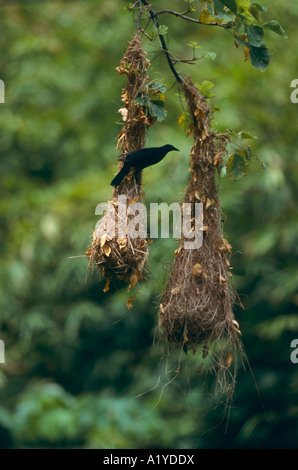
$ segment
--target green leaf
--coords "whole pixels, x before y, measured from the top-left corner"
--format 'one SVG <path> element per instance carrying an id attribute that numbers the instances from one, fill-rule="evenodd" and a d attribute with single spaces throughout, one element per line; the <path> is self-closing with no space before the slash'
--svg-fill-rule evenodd
<path id="1" fill-rule="evenodd" d="M 246 157 L 246 152 L 242 150 L 239 151 L 234 153 L 235 154 L 230 155 L 228 162 L 226 166 L 226 171 L 227 175 L 231 178 L 237 179 L 242 177 L 245 176 L 248 170 L 247 158 Z"/>
<path id="2" fill-rule="evenodd" d="M 212 81 L 205 80 L 200 84 L 199 83 L 198 88 L 200 92 L 201 93 L 208 98 L 212 97 L 211 96 L 211 90 L 214 86 L 214 83 L 210 82 Z"/>
<path id="3" fill-rule="evenodd" d="M 150 104 L 153 104 L 159 107 L 165 108 L 165 101 L 161 99 L 151 99 L 150 102 Z"/>
<path id="4" fill-rule="evenodd" d="M 224 6 L 223 2 L 221 1 L 223 0 L 215 0 L 213 1 L 215 10 L 217 10 L 219 12 L 223 12 Z"/>
<path id="5" fill-rule="evenodd" d="M 149 96 L 148 95 L 144 95 L 141 93 L 139 93 L 135 99 L 135 101 L 134 99 L 135 104 L 142 106 L 148 106 L 150 102 Z"/>
<path id="6" fill-rule="evenodd" d="M 257 69 L 262 70 L 260 71 L 265 71 L 267 67 L 269 64 L 271 56 L 272 55 L 268 50 L 264 43 L 263 43 L 258 47 L 252 45 L 247 42 L 246 42 L 241 39 L 236 37 L 235 40 L 236 42 L 249 48 L 249 52 L 251 60 L 251 64 Z"/>
<path id="7" fill-rule="evenodd" d="M 267 8 L 262 6 L 262 5 L 255 3 L 253 3 L 249 9 L 250 13 L 254 16 L 255 19 L 259 20 L 259 12 L 263 12 L 267 11 Z"/>
<path id="8" fill-rule="evenodd" d="M 219 19 L 223 19 L 226 14 L 226 13 L 224 10 L 224 6 L 221 0 L 214 0 L 214 11 L 211 5 L 207 4 L 206 5 L 207 9 L 211 15 L 215 18 Z"/>
<path id="9" fill-rule="evenodd" d="M 204 55 L 205 58 L 210 59 L 214 61 L 216 57 L 216 53 L 211 51 L 207 52 Z"/>
<path id="10" fill-rule="evenodd" d="M 236 37 L 239 36 L 244 36 L 245 34 L 245 25 L 240 21 L 234 26 L 236 26 L 235 29 L 235 33 Z"/>
<path id="11" fill-rule="evenodd" d="M 257 139 L 257 137 L 247 132 L 243 131 L 242 131 L 238 133 L 238 137 L 242 140 L 249 139 Z"/>
<path id="12" fill-rule="evenodd" d="M 254 25 L 253 26 L 247 27 L 245 27 L 245 31 L 247 35 L 247 39 L 249 43 L 253 46 L 259 47 L 263 40 L 264 36 L 264 32 L 262 28 L 262 27 Z"/>
<path id="13" fill-rule="evenodd" d="M 165 101 L 161 99 L 150 99 L 149 95 L 145 94 L 139 93 L 135 99 L 134 102 L 138 105 L 143 106 L 147 108 L 148 112 L 152 117 L 157 119 L 160 122 L 164 120 L 167 114 L 167 112 L 165 108 Z M 160 91 L 157 92 L 160 93 Z"/>
<path id="14" fill-rule="evenodd" d="M 208 80 L 204 80 L 201 85 L 202 89 L 204 88 L 205 90 L 206 88 L 210 89 L 214 87 L 214 83 Z"/>
<path id="15" fill-rule="evenodd" d="M 221 17 L 222 23 L 220 24 L 225 24 L 227 23 L 234 22 L 235 18 L 235 15 L 230 11 L 229 11 L 225 12 L 225 13 L 222 18 Z"/>
<path id="16" fill-rule="evenodd" d="M 269 64 L 272 53 L 271 55 L 263 42 L 259 47 L 256 47 L 251 45 L 247 45 L 248 48 L 249 46 L 249 52 L 251 60 L 251 64 L 257 69 L 263 71 L 265 71 Z"/>
<path id="17" fill-rule="evenodd" d="M 207 8 L 211 14 L 217 18 L 222 18 L 224 14 L 224 5 L 222 1 L 220 0 L 214 0 L 214 13 L 212 10 L 210 6 L 211 5 L 207 5 Z"/>
<path id="18" fill-rule="evenodd" d="M 197 42 L 191 41 L 186 44 L 194 49 L 201 49 L 201 46 L 198 45 Z"/>
<path id="19" fill-rule="evenodd" d="M 212 10 L 208 4 L 207 8 L 212 15 L 218 18 L 223 18 L 223 17 L 226 13 L 224 7 L 226 7 L 230 10 L 236 15 L 237 15 L 238 11 L 236 0 L 214 0 L 214 4 L 215 14 Z"/>
<path id="20" fill-rule="evenodd" d="M 262 25 L 263 27 L 264 28 L 269 29 L 274 32 L 285 38 L 287 38 L 287 35 L 285 31 L 277 21 L 273 20 L 269 22 Z"/>
<path id="21" fill-rule="evenodd" d="M 237 0 L 237 6 L 240 12 L 244 12 L 248 10 L 250 6 L 250 0 Z"/>
<path id="22" fill-rule="evenodd" d="M 155 100 L 157 101 L 150 101 L 148 107 L 150 115 L 154 117 L 160 122 L 161 122 L 166 118 L 167 112 L 164 107 L 164 103 L 163 101 L 159 101 Z"/>
<path id="23" fill-rule="evenodd" d="M 154 90 L 155 92 L 155 90 L 163 94 L 167 91 L 167 85 L 159 82 L 153 82 L 149 84 L 149 89 Z"/>
<path id="24" fill-rule="evenodd" d="M 235 1 L 237 0 L 222 0 L 225 6 L 229 8 L 233 13 L 237 15 L 238 11 L 237 3 L 239 3 Z"/>
<path id="25" fill-rule="evenodd" d="M 160 25 L 158 29 L 158 34 L 161 35 L 166 35 L 168 32 L 168 27 L 164 25 Z"/>

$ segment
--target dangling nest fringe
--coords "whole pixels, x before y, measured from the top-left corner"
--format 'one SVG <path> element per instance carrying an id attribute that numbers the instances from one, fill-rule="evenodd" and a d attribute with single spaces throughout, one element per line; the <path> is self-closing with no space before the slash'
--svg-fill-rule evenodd
<path id="1" fill-rule="evenodd" d="M 175 251 L 175 259 L 160 303 L 160 327 L 169 342 L 174 342 L 186 351 L 190 348 L 195 352 L 198 347 L 203 350 L 203 359 L 211 350 L 212 358 L 211 369 L 215 372 L 220 390 L 233 394 L 235 382 L 235 372 L 231 372 L 231 364 L 241 343 L 239 339 L 240 331 L 233 312 L 232 307 L 237 295 L 230 282 L 231 272 L 230 257 L 232 248 L 222 234 L 220 203 L 215 179 L 218 166 L 222 160 L 228 140 L 227 135 L 216 135 L 210 128 L 211 111 L 205 98 L 201 96 L 190 78 L 182 82 L 182 86 L 193 122 L 194 145 L 191 151 L 190 164 L 191 179 L 185 195 L 184 202 L 191 203 L 192 217 L 195 217 L 195 203 L 203 203 L 203 243 L 200 249 L 184 249 L 185 238 L 181 239 L 179 248 Z"/>
<path id="2" fill-rule="evenodd" d="M 141 177 L 137 183 L 132 170 L 118 187 L 114 189 L 112 199 L 109 203 L 108 209 L 93 234 L 92 244 L 86 253 L 91 265 L 95 264 L 99 272 L 106 280 L 104 291 L 109 290 L 110 282 L 113 278 L 123 279 L 129 283 L 129 288 L 134 286 L 143 276 L 148 256 L 148 250 L 147 239 L 140 237 L 132 239 L 128 236 L 119 238 L 117 228 L 119 223 L 117 210 L 118 204 L 118 195 L 125 195 L 127 203 L 126 210 L 131 203 L 139 201 L 144 194 L 141 188 Z M 140 37 L 137 33 L 129 44 L 119 66 L 116 70 L 121 74 L 127 74 L 127 85 L 122 91 L 121 97 L 124 107 L 119 110 L 125 123 L 118 137 L 117 147 L 124 153 L 139 149 L 144 147 L 146 126 L 150 126 L 154 123 L 146 113 L 142 106 L 135 104 L 135 99 L 138 94 L 148 92 L 148 85 L 149 79 L 146 70 L 150 64 L 143 49 Z M 116 217 L 115 232 L 115 237 L 109 238 L 106 233 L 107 227 L 110 227 L 114 217 L 114 208 Z M 118 169 L 122 167 L 123 163 L 119 162 Z"/>

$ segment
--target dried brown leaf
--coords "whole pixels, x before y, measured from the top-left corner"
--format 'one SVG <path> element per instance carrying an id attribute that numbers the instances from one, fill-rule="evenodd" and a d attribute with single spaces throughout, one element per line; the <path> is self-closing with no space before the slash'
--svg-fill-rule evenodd
<path id="1" fill-rule="evenodd" d="M 201 264 L 197 263 L 193 266 L 192 271 L 193 275 L 197 277 L 199 277 L 201 274 L 203 269 Z"/>
<path id="2" fill-rule="evenodd" d="M 105 244 L 109 239 L 108 235 L 106 233 L 101 237 L 100 246 L 101 244 L 101 247 L 102 249 Z"/>
<path id="3" fill-rule="evenodd" d="M 180 292 L 180 287 L 175 287 L 177 288 L 174 288 L 171 290 L 171 294 L 176 295 Z"/>
<path id="4" fill-rule="evenodd" d="M 206 201 L 205 208 L 207 209 L 213 205 L 215 201 L 212 199 L 211 201 L 208 197 Z"/>
<path id="5" fill-rule="evenodd" d="M 130 278 L 130 283 L 132 288 L 134 288 L 138 281 L 138 278 L 137 273 L 136 275 L 135 273 L 131 275 Z"/>
<path id="6" fill-rule="evenodd" d="M 122 250 L 126 247 L 127 243 L 127 239 L 125 238 L 118 238 L 117 241 L 118 245 L 120 249 L 121 250 Z"/>
<path id="7" fill-rule="evenodd" d="M 107 293 L 105 292 L 109 291 L 110 287 L 110 279 L 108 278 L 107 280 L 104 288 L 103 291 L 103 292 Z"/>
<path id="8" fill-rule="evenodd" d="M 102 248 L 103 253 L 108 257 L 110 256 L 111 252 L 111 247 L 109 245 L 105 244 Z"/>
<path id="9" fill-rule="evenodd" d="M 132 295 L 126 302 L 126 306 L 128 310 L 132 308 L 133 304 L 134 298 Z"/>
<path id="10" fill-rule="evenodd" d="M 231 365 L 232 361 L 232 357 L 231 353 L 228 353 L 228 355 L 226 361 L 226 366 L 228 369 Z"/>
<path id="11" fill-rule="evenodd" d="M 227 283 L 227 279 L 223 276 L 221 275 L 220 274 L 219 279 L 220 284 L 226 284 Z"/>

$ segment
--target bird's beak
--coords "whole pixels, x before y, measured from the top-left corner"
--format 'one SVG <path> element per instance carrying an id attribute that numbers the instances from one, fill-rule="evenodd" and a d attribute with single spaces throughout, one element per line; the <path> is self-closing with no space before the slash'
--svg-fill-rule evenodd
<path id="1" fill-rule="evenodd" d="M 172 150 L 177 151 L 178 151 L 180 150 L 174 147 Z"/>

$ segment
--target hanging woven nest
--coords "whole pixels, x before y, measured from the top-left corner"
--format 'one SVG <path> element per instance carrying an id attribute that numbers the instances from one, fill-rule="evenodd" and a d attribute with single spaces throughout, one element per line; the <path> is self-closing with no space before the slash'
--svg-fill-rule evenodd
<path id="1" fill-rule="evenodd" d="M 178 248 L 175 252 L 175 259 L 170 272 L 169 278 L 161 299 L 159 325 L 168 342 L 174 342 L 185 349 L 192 349 L 194 353 L 198 347 L 202 349 L 204 358 L 212 350 L 214 368 L 218 371 L 218 379 L 224 389 L 233 387 L 234 378 L 228 371 L 235 353 L 235 348 L 240 344 L 239 337 L 240 333 L 239 326 L 235 319 L 232 307 L 235 301 L 236 293 L 230 283 L 231 273 L 230 257 L 232 247 L 223 236 L 220 205 L 216 180 L 216 172 L 224 154 L 228 137 L 224 135 L 216 135 L 210 128 L 211 111 L 205 98 L 200 95 L 197 88 L 189 78 L 181 83 L 192 119 L 194 143 L 190 157 L 190 165 L 191 179 L 184 198 L 184 203 L 190 203 L 192 221 L 195 217 L 195 203 L 203 203 L 203 243 L 199 249 L 185 249 L 186 238 L 182 237 Z"/>
<path id="2" fill-rule="evenodd" d="M 128 223 L 131 217 L 126 214 L 131 203 L 140 202 L 144 193 L 141 188 L 141 174 L 137 181 L 132 170 L 114 190 L 111 201 L 109 201 L 108 209 L 93 233 L 91 246 L 86 253 L 91 265 L 95 265 L 99 272 L 106 280 L 104 291 L 108 290 L 111 282 L 114 278 L 123 279 L 129 283 L 129 287 L 134 287 L 143 276 L 148 256 L 148 246 L 146 237 L 142 236 L 135 238 L 130 238 L 127 233 L 126 236 L 118 236 L 118 226 L 122 222 L 121 218 L 126 218 Z M 154 120 L 146 111 L 144 107 L 135 103 L 136 96 L 148 93 L 148 86 L 149 78 L 146 71 L 150 63 L 146 57 L 146 53 L 143 49 L 140 37 L 137 33 L 128 46 L 120 65 L 116 70 L 121 74 L 127 74 L 127 85 L 122 91 L 121 98 L 124 106 L 119 110 L 124 122 L 124 126 L 118 136 L 117 146 L 123 155 L 127 152 L 143 148 L 145 143 L 145 129 L 153 124 Z M 118 199 L 120 195 L 126 197 L 126 210 L 123 215 L 118 214 Z M 107 236 L 107 229 L 115 221 L 115 236 L 111 237 Z M 121 169 L 124 163 L 120 162 L 117 168 Z"/>

